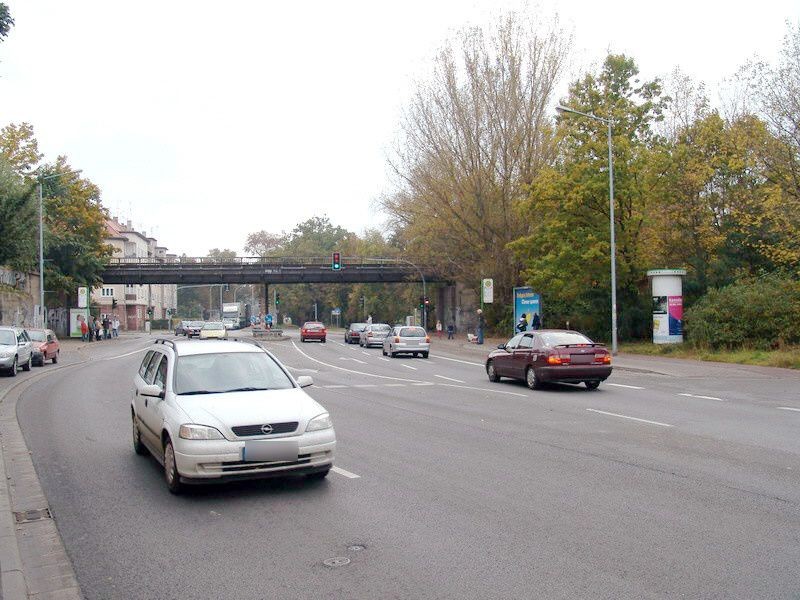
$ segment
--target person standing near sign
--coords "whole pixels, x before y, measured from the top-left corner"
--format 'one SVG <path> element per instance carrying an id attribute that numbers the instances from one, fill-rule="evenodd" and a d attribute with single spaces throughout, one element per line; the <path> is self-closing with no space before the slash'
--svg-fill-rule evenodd
<path id="1" fill-rule="evenodd" d="M 534 312 L 534 314 L 531 321 L 531 326 L 532 330 L 537 330 L 541 329 L 541 320 L 539 314 L 538 316 L 538 312 Z"/>
<path id="2" fill-rule="evenodd" d="M 477 311 L 478 320 L 477 331 L 477 339 L 476 344 L 484 344 L 484 337 L 485 319 L 483 315 L 483 311 L 479 308 Z"/>

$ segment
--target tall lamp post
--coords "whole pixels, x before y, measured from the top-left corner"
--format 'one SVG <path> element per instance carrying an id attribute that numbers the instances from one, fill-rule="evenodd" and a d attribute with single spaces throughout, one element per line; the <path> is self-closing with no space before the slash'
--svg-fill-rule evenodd
<path id="1" fill-rule="evenodd" d="M 58 173 L 45 176 L 39 176 L 38 180 L 39 202 L 39 265 L 40 287 L 40 302 L 39 309 L 43 327 L 47 327 L 47 316 L 44 305 L 44 270 L 43 247 L 43 180 L 56 178 L 62 176 L 75 174 L 81 172 L 78 170 L 63 173 Z"/>
<path id="2" fill-rule="evenodd" d="M 609 175 L 609 196 L 610 230 L 611 286 L 611 302 L 612 354 L 616 355 L 618 348 L 617 326 L 616 269 L 615 219 L 614 214 L 614 192 L 612 138 L 612 124 L 611 120 L 602 118 L 590 113 L 586 113 L 567 107 L 559 105 L 555 109 L 562 113 L 571 113 L 598 121 L 607 125 L 608 151 Z"/>

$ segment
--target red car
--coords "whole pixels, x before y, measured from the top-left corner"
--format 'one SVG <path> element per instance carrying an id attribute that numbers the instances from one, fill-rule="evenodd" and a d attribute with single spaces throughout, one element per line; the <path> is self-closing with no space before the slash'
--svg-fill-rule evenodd
<path id="1" fill-rule="evenodd" d="M 43 367 L 46 360 L 52 360 L 53 364 L 57 363 L 60 350 L 60 346 L 57 338 L 54 332 L 49 329 L 26 329 L 33 344 L 32 364 Z"/>
<path id="2" fill-rule="evenodd" d="M 538 389 L 545 383 L 553 382 L 566 383 L 584 383 L 589 390 L 596 389 L 602 381 L 606 380 L 612 372 L 610 352 L 601 344 L 595 343 L 579 332 L 564 330 L 541 330 L 517 334 L 505 344 L 501 344 L 488 355 L 486 362 L 486 372 L 491 382 L 498 382 L 502 376 L 525 381 L 530 389 Z"/>
<path id="3" fill-rule="evenodd" d="M 327 330 L 322 322 L 307 322 L 303 324 L 300 332 L 301 342 L 305 342 L 308 340 L 319 340 L 323 343 L 326 343 Z"/>

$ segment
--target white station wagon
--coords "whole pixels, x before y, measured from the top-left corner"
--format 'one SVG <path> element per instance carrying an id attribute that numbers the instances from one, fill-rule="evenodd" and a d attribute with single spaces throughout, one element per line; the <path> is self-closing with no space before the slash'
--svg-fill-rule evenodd
<path id="1" fill-rule="evenodd" d="M 136 454 L 150 453 L 163 465 L 166 483 L 171 492 L 180 493 L 186 484 L 207 483 L 285 475 L 300 474 L 316 479 L 324 478 L 332 467 L 336 442 L 334 429 L 328 412 L 302 389 L 314 383 L 308 375 L 294 379 L 273 354 L 254 344 L 224 340 L 191 341 L 159 339 L 146 354 L 136 375 L 131 406 L 133 445 Z"/>

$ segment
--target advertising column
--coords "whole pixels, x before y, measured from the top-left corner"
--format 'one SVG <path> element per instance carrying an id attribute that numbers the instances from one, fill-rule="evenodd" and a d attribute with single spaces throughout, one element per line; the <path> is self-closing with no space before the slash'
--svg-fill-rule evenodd
<path id="1" fill-rule="evenodd" d="M 686 274 L 685 269 L 659 269 L 648 271 L 647 275 L 652 278 L 653 322 L 653 343 L 660 344 L 679 343 L 683 342 L 683 313 L 682 290 L 682 279 Z"/>

